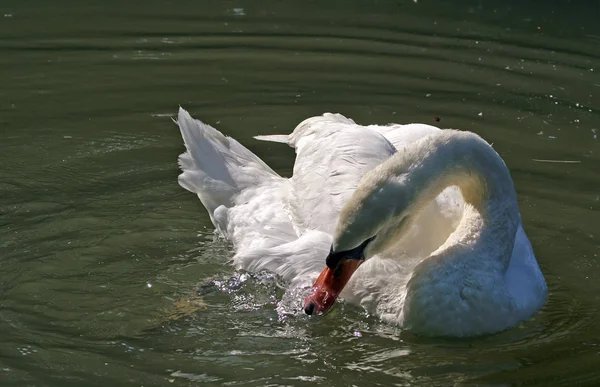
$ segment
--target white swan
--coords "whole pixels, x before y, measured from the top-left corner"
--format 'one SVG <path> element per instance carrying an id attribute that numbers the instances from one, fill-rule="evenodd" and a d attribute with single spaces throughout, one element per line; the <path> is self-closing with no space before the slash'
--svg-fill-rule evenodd
<path id="1" fill-rule="evenodd" d="M 177 119 L 187 150 L 180 157 L 180 185 L 198 195 L 218 231 L 235 245 L 236 252 L 233 261 L 237 267 L 252 271 L 267 269 L 278 274 L 293 285 L 310 282 L 322 271 L 305 303 L 305 311 L 310 314 L 323 312 L 330 308 L 340 292 L 346 300 L 418 334 L 437 336 L 471 336 L 505 330 L 530 317 L 543 306 L 547 293 L 546 284 L 521 223 L 514 186 L 507 167 L 490 145 L 473 133 L 439 129 L 428 125 L 361 126 L 336 113 L 305 119 L 290 135 L 258 136 L 262 140 L 284 142 L 295 148 L 297 155 L 291 179 L 282 178 L 245 147 L 211 127 L 191 118 L 182 108 Z"/>

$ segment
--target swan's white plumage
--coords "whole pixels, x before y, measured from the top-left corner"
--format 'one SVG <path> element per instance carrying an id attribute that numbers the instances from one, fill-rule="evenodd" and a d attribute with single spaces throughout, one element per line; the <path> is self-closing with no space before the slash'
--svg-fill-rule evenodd
<path id="1" fill-rule="evenodd" d="M 347 199 L 357 187 L 362 176 L 395 153 L 396 149 L 384 136 L 373 130 L 359 126 L 341 116 L 328 114 L 323 117 L 311 118 L 300 124 L 290 137 L 289 144 L 295 147 L 297 156 L 291 180 L 291 195 L 289 203 L 293 222 L 300 235 L 309 230 L 317 230 L 333 234 L 339 214 Z"/>
<path id="2" fill-rule="evenodd" d="M 364 263 L 354 275 L 342 294 L 345 299 L 379 315 L 383 319 L 424 334 L 466 336 L 506 329 L 529 317 L 544 304 L 547 288 L 530 244 L 522 228 L 510 177 L 502 161 L 485 142 L 475 135 L 446 131 L 424 124 L 377 126 L 360 126 L 342 115 L 329 113 L 302 121 L 290 135 L 256 136 L 261 140 L 288 143 L 297 153 L 292 179 L 282 178 L 242 145 L 211 127 L 191 118 L 185 110 L 181 109 L 177 120 L 188 151 L 180 156 L 180 184 L 199 196 L 219 232 L 234 244 L 236 251 L 233 261 L 238 267 L 253 271 L 266 269 L 274 272 L 293 284 L 311 282 L 325 265 L 325 258 L 336 236 L 336 243 L 344 243 L 340 229 L 351 230 L 339 216 L 349 211 L 346 205 L 368 189 L 368 177 L 382 185 L 381 201 L 371 200 L 383 210 L 396 204 L 392 189 L 386 185 L 414 184 L 420 196 L 434 168 L 441 171 L 464 152 L 481 148 L 490 160 L 483 162 L 477 176 L 494 181 L 497 172 L 510 182 L 498 188 L 507 192 L 510 199 L 490 204 L 492 214 L 476 207 L 468 197 L 469 182 L 460 187 L 469 200 L 465 204 L 459 188 L 445 182 L 442 171 L 434 176 L 439 186 L 431 190 L 431 200 L 421 203 L 409 221 L 402 223 L 402 236 L 395 234 L 396 241 Z M 481 233 L 494 219 L 505 222 L 493 213 L 505 214 L 505 206 L 511 207 L 514 231 Z M 415 183 L 417 172 L 411 174 L 412 182 L 400 181 L 405 174 L 392 169 L 405 168 L 416 170 L 420 165 L 424 182 Z M 462 176 L 468 181 L 471 171 L 448 171 L 448 176 Z M 477 238 L 499 237 L 508 245 L 502 246 L 502 241 L 477 243 Z M 503 249 L 508 251 L 505 267 L 495 257 Z M 360 206 L 376 196 L 373 190 L 355 205 Z M 471 259 L 465 259 L 465 246 L 472 249 Z M 392 220 L 388 227 L 391 236 L 396 225 Z M 495 165 L 487 176 L 487 162 Z M 366 207 L 375 216 L 377 208 Z M 362 222 L 375 223 L 380 220 L 372 219 Z"/>

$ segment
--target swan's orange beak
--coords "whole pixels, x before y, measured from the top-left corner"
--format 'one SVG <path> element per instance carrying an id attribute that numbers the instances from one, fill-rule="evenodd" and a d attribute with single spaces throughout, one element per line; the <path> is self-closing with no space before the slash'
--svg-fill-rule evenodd
<path id="1" fill-rule="evenodd" d="M 333 305 L 339 294 L 343 289 L 355 271 L 356 271 L 363 261 L 356 259 L 342 259 L 335 269 L 325 268 L 315 282 L 308 297 L 304 300 L 304 312 L 309 315 L 316 314 L 322 314 L 328 311 Z"/>

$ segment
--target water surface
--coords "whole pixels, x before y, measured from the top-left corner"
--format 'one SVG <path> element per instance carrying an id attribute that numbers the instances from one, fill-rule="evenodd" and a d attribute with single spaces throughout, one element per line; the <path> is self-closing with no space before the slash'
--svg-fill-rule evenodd
<path id="1" fill-rule="evenodd" d="M 150 1 L 85 3 L 6 0 L 0 6 L 0 330 L 0 384 L 4 386 L 127 386 L 260 385 L 551 386 L 596 385 L 600 382 L 600 262 L 600 182 L 600 124 L 600 8 L 596 2 L 479 1 L 447 2 L 439 0 L 317 3 L 262 1 Z M 508 332 L 471 340 L 422 339 L 385 324 L 356 307 L 342 304 L 320 321 L 303 317 L 281 317 L 276 310 L 286 287 L 269 273 L 243 274 L 226 265 L 232 247 L 214 235 L 210 220 L 197 199 L 177 185 L 177 155 L 183 151 L 181 137 L 171 119 L 179 105 L 246 145 L 281 174 L 290 176 L 294 151 L 284 146 L 253 141 L 253 134 L 289 133 L 302 119 L 327 111 L 340 112 L 361 123 L 424 122 L 474 131 L 491 142 L 510 167 L 517 189 L 524 223 L 549 286 L 548 304 L 531 320 Z M 550 163 L 542 160 L 573 161 L 569 163 Z"/>

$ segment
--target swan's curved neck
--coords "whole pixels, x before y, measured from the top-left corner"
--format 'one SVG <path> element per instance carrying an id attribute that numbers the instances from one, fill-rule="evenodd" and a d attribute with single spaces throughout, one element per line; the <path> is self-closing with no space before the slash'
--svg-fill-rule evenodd
<path id="1" fill-rule="evenodd" d="M 454 185 L 459 187 L 465 202 L 471 205 L 480 211 L 485 212 L 490 203 L 496 200 L 516 199 L 513 183 L 505 164 L 495 151 L 487 143 L 477 136 L 469 133 L 447 130 L 436 135 L 430 136 L 402 154 L 395 167 L 397 175 L 406 173 L 406 177 L 410 183 L 406 186 L 412 191 L 413 199 L 412 205 L 419 206 L 422 201 L 430 201 L 446 187 Z"/>
<path id="2" fill-rule="evenodd" d="M 397 160 L 396 173 L 400 173 L 404 170 L 409 199 L 406 204 L 410 213 L 416 214 L 448 186 L 458 186 L 465 202 L 465 207 L 462 220 L 455 231 L 436 252 L 441 252 L 451 247 L 456 250 L 459 246 L 470 251 L 469 255 L 475 259 L 482 258 L 477 252 L 479 246 L 489 255 L 489 245 L 502 246 L 492 252 L 495 257 L 490 257 L 506 269 L 509 263 L 515 236 L 520 220 L 514 185 L 506 165 L 492 147 L 479 137 L 471 133 L 446 130 L 438 134 L 430 136 L 409 149 Z"/>
<path id="3" fill-rule="evenodd" d="M 365 256 L 370 257 L 391 247 L 403 236 L 419 213 L 448 186 L 459 186 L 465 202 L 462 219 L 454 232 L 433 254 L 458 257 L 465 255 L 460 259 L 477 259 L 498 262 L 504 270 L 508 265 L 515 236 L 520 220 L 513 182 L 503 161 L 488 143 L 473 133 L 450 130 L 444 130 L 421 139 L 402 150 L 367 174 L 341 212 L 333 243 L 333 251 L 344 251 L 355 248 L 368 239 L 376 236 L 365 250 Z M 490 246 L 502 246 L 491 250 Z"/>

